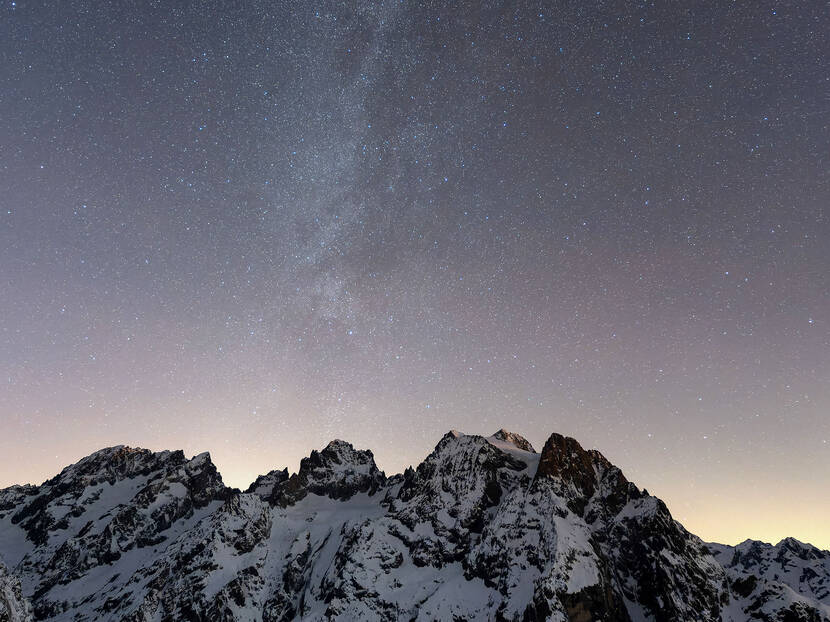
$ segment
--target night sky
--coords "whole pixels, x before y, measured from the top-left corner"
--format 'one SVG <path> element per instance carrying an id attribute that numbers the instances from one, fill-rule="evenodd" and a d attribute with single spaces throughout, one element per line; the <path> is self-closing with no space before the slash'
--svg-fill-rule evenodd
<path id="1" fill-rule="evenodd" d="M 743 2 L 272 2 L 1 1 L 0 34 L 0 486 L 44 479 L 97 448 L 116 444 L 210 452 L 227 482 L 244 488 L 259 473 L 288 466 L 335 437 L 372 449 L 388 475 L 420 461 L 449 428 L 487 435 L 502 427 L 529 437 L 538 449 L 554 430 L 598 448 L 638 484 L 664 499 L 678 520 L 706 539 L 735 543 L 748 537 L 776 541 L 787 534 L 830 549 L 830 63 L 830 11 L 825 1 Z"/>

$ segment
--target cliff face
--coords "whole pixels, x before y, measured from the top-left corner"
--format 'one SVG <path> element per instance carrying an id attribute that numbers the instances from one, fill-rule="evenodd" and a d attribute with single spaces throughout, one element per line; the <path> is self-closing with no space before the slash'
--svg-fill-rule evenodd
<path id="1" fill-rule="evenodd" d="M 661 621 L 830 620 L 830 553 L 788 539 L 776 546 L 748 542 L 736 547 L 706 545 L 673 520 L 665 504 L 638 488 L 597 451 L 583 449 L 574 439 L 552 434 L 539 454 L 519 435 L 501 430 L 489 438 L 449 432 L 418 467 L 388 478 L 376 467 L 372 454 L 337 440 L 302 461 L 298 472 L 274 471 L 259 477 L 245 493 L 225 487 L 207 453 L 189 460 L 180 452 L 159 452 L 119 447 L 96 452 L 40 486 L 14 487 L 0 491 L 0 555 L 13 574 L 0 567 L 0 620 L 102 620 L 382 620 Z"/>

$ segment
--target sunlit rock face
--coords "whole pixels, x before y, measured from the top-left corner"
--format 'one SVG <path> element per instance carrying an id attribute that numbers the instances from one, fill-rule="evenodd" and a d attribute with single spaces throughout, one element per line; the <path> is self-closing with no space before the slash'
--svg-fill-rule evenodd
<path id="1" fill-rule="evenodd" d="M 418 467 L 388 478 L 378 469 L 371 452 L 337 440 L 302 460 L 298 473 L 276 470 L 261 476 L 244 492 L 226 487 L 207 453 L 188 459 L 180 452 L 157 452 L 118 446 L 94 453 L 40 486 L 14 486 L 0 491 L 0 620 L 260 620 L 467 620 L 615 622 L 663 621 L 742 622 L 752 620 L 811 622 L 830 620 L 830 553 L 789 539 L 774 546 L 750 541 L 735 547 L 705 544 L 674 521 L 664 503 L 636 487 L 598 451 L 583 449 L 576 440 L 553 433 L 539 454 L 522 436 L 501 429 L 489 438 L 450 431 Z"/>

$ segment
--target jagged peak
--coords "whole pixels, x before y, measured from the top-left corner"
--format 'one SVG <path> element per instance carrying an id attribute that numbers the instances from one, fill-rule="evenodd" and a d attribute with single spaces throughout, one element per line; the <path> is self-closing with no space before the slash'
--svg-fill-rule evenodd
<path id="1" fill-rule="evenodd" d="M 541 453 L 539 475 L 553 475 L 551 476 L 582 474 L 590 471 L 593 476 L 593 462 L 591 454 L 581 446 L 576 439 L 553 432 L 546 441 Z"/>
<path id="2" fill-rule="evenodd" d="M 66 508 L 71 508 L 68 515 L 76 519 L 85 513 L 89 500 L 98 498 L 106 486 L 119 487 L 123 492 L 132 489 L 132 485 L 120 486 L 127 480 L 139 479 L 139 490 L 130 502 L 134 504 L 152 504 L 161 490 L 167 489 L 171 481 L 185 486 L 186 495 L 193 507 L 200 508 L 215 500 L 224 499 L 235 491 L 225 486 L 207 451 L 187 460 L 182 450 L 154 452 L 147 449 L 118 445 L 99 450 L 64 468 L 61 473 L 31 491 L 26 491 L 24 502 L 17 505 L 11 519 L 13 524 L 19 524 L 25 531 L 28 539 L 40 546 L 48 542 L 51 532 L 67 528 L 70 523 Z"/>
<path id="3" fill-rule="evenodd" d="M 105 447 L 95 451 L 79 460 L 75 463 L 67 468 L 105 461 L 122 459 L 128 456 L 133 456 L 146 455 L 152 453 L 150 450 L 138 447 L 133 447 L 125 445 L 116 445 Z"/>
<path id="4" fill-rule="evenodd" d="M 811 544 L 803 542 L 793 537 L 785 537 L 774 546 L 781 553 L 786 551 L 801 559 L 806 560 L 812 558 L 830 557 L 830 551 L 825 551 Z"/>
<path id="5" fill-rule="evenodd" d="M 734 548 L 739 548 L 762 547 L 770 547 L 774 546 L 770 543 L 754 539 L 748 538 L 736 545 Z"/>
<path id="6" fill-rule="evenodd" d="M 510 458 L 509 463 L 512 470 L 524 470 L 531 462 L 534 467 L 538 456 L 523 456 L 518 453 L 523 451 L 533 454 L 532 447 L 527 441 L 520 436 L 501 430 L 512 440 L 501 440 L 499 432 L 489 437 L 472 434 L 465 434 L 456 430 L 451 430 L 442 437 L 433 450 L 417 468 L 418 472 L 425 473 L 434 470 L 438 465 L 446 463 L 459 464 L 473 457 L 481 464 L 480 460 L 494 460 L 499 463 L 505 455 Z M 531 449 L 522 449 L 521 445 Z"/>
<path id="7" fill-rule="evenodd" d="M 32 491 L 38 498 L 53 499 L 65 494 L 77 496 L 87 487 L 101 484 L 105 482 L 113 485 L 119 481 L 141 476 L 176 477 L 186 476 L 197 487 L 206 489 L 224 488 L 221 477 L 208 452 L 202 452 L 188 460 L 182 450 L 167 450 L 155 452 L 148 449 L 119 445 L 101 449 L 64 468 L 60 473 Z"/>
<path id="8" fill-rule="evenodd" d="M 289 479 L 289 473 L 287 467 L 281 470 L 275 469 L 263 475 L 259 475 L 250 485 L 245 491 L 245 493 L 252 493 L 266 500 L 271 498 L 278 486 Z"/>
<path id="9" fill-rule="evenodd" d="M 576 439 L 556 433 L 552 433 L 542 449 L 535 481 L 553 480 L 560 483 L 556 486 L 571 489 L 576 495 L 568 506 L 580 515 L 585 510 L 586 504 L 599 489 L 604 498 L 618 510 L 631 498 L 638 498 L 645 495 L 626 479 L 622 472 L 609 461 L 597 450 L 585 450 Z"/>
<path id="10" fill-rule="evenodd" d="M 432 452 L 427 456 L 426 461 L 434 460 L 448 452 L 453 454 L 457 452 L 467 452 L 471 447 L 489 446 L 488 440 L 484 436 L 468 434 L 453 429 L 443 435 L 436 445 Z"/>
<path id="11" fill-rule="evenodd" d="M 793 561 L 793 557 L 804 561 L 830 559 L 830 551 L 823 550 L 811 544 L 803 542 L 793 537 L 785 537 L 776 544 L 748 538 L 735 546 L 725 545 L 719 545 L 723 550 L 732 554 L 729 565 L 751 567 L 763 562 L 774 562 L 785 566 Z"/>
<path id="12" fill-rule="evenodd" d="M 368 449 L 362 450 L 356 449 L 351 443 L 338 439 L 336 439 L 329 442 L 327 445 L 319 454 L 329 460 L 339 464 L 347 464 L 352 463 L 356 465 L 370 464 L 374 465 L 374 457 L 372 451 Z M 316 453 L 317 452 L 312 452 L 312 456 Z"/>
<path id="13" fill-rule="evenodd" d="M 77 480 L 87 483 L 93 483 L 100 480 L 115 480 L 149 472 L 169 465 L 178 466 L 187 462 L 182 450 L 154 452 L 148 449 L 123 445 L 116 445 L 98 450 L 65 467 L 58 475 L 44 482 L 43 486 L 48 487 L 65 484 Z"/>
<path id="14" fill-rule="evenodd" d="M 443 435 L 436 446 L 436 448 L 442 445 L 442 443 L 449 442 L 453 442 L 467 437 L 467 435 L 457 430 L 453 429 Z"/>
<path id="15" fill-rule="evenodd" d="M 210 463 L 212 462 L 210 452 L 206 451 L 198 454 L 193 457 L 189 462 L 190 464 L 194 466 L 202 464 Z"/>
<path id="16" fill-rule="evenodd" d="M 105 464 L 113 464 L 134 462 L 144 459 L 151 459 L 159 464 L 168 463 L 180 464 L 187 462 L 193 466 L 211 463 L 211 455 L 209 451 L 198 453 L 188 460 L 182 449 L 154 451 L 149 449 L 124 445 L 115 445 L 97 450 L 74 463 L 67 466 L 63 470 L 77 469 Z"/>
<path id="17" fill-rule="evenodd" d="M 744 550 L 755 549 L 761 550 L 778 549 L 786 549 L 794 552 L 807 551 L 818 551 L 818 548 L 811 544 L 803 542 L 793 537 L 786 537 L 774 544 L 769 542 L 753 539 L 747 539 L 731 548 Z"/>
<path id="18" fill-rule="evenodd" d="M 778 542 L 775 546 L 777 548 L 784 547 L 788 548 L 801 550 L 802 549 L 814 549 L 813 545 L 799 541 L 799 540 L 793 537 L 785 537 Z"/>
<path id="19" fill-rule="evenodd" d="M 490 438 L 499 441 L 510 444 L 521 450 L 536 454 L 535 450 L 529 441 L 522 436 L 518 434 L 510 432 L 503 428 L 493 434 Z"/>
<path id="20" fill-rule="evenodd" d="M 155 470 L 185 466 L 191 472 L 217 469 L 212 462 L 210 453 L 206 451 L 197 454 L 188 460 L 182 449 L 155 451 L 143 448 L 124 445 L 116 445 L 98 450 L 63 469 L 59 475 L 47 481 L 43 485 L 50 485 L 78 478 L 93 481 L 100 479 L 117 479 L 148 473 Z"/>
<path id="21" fill-rule="evenodd" d="M 587 468 L 589 466 L 600 471 L 606 471 L 616 468 L 602 453 L 595 449 L 584 449 L 577 439 L 554 432 L 548 438 L 542 451 L 543 459 L 563 461 L 570 464 L 579 464 Z"/>
<path id="22" fill-rule="evenodd" d="M 115 446 L 105 447 L 100 449 L 79 460 L 75 465 L 79 465 L 106 460 L 111 461 L 126 460 L 130 458 L 145 456 L 154 456 L 161 459 L 180 457 L 184 458 L 184 454 L 182 450 L 164 450 L 156 452 L 149 449 L 124 445 L 113 445 Z"/>
<path id="23" fill-rule="evenodd" d="M 331 470 L 336 471 L 356 471 L 369 473 L 378 471 L 371 450 L 357 450 L 351 443 L 337 439 L 328 443 L 322 451 L 313 450 L 309 456 L 301 460 L 298 476 L 312 476 L 312 473 Z"/>
<path id="24" fill-rule="evenodd" d="M 532 453 L 536 453 L 529 441 L 520 435 L 502 428 L 492 435 L 488 437 L 471 434 L 466 434 L 455 429 L 448 431 L 441 439 L 436 447 L 441 447 L 443 442 L 473 439 L 473 442 L 481 443 L 486 442 L 498 446 L 499 443 L 504 443 L 512 445 L 518 449 Z"/>
<path id="25" fill-rule="evenodd" d="M 302 499 L 309 493 L 341 500 L 347 499 L 359 492 L 368 492 L 372 494 L 382 487 L 386 481 L 385 474 L 377 468 L 372 451 L 355 449 L 351 443 L 336 438 L 327 444 L 321 451 L 313 450 L 309 456 L 301 460 L 299 471 L 289 477 L 287 469 L 281 471 L 275 470 L 257 478 L 247 490 L 272 503 L 284 506 L 290 505 Z"/>

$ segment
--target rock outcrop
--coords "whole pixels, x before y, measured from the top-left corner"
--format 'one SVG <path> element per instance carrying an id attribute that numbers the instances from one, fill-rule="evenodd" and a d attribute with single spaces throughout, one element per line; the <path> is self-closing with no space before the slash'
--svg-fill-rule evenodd
<path id="1" fill-rule="evenodd" d="M 30 622 L 33 620 L 31 611 L 31 607 L 27 599 L 24 598 L 20 582 L 14 575 L 10 574 L 4 563 L 0 562 L 0 622 Z"/>

